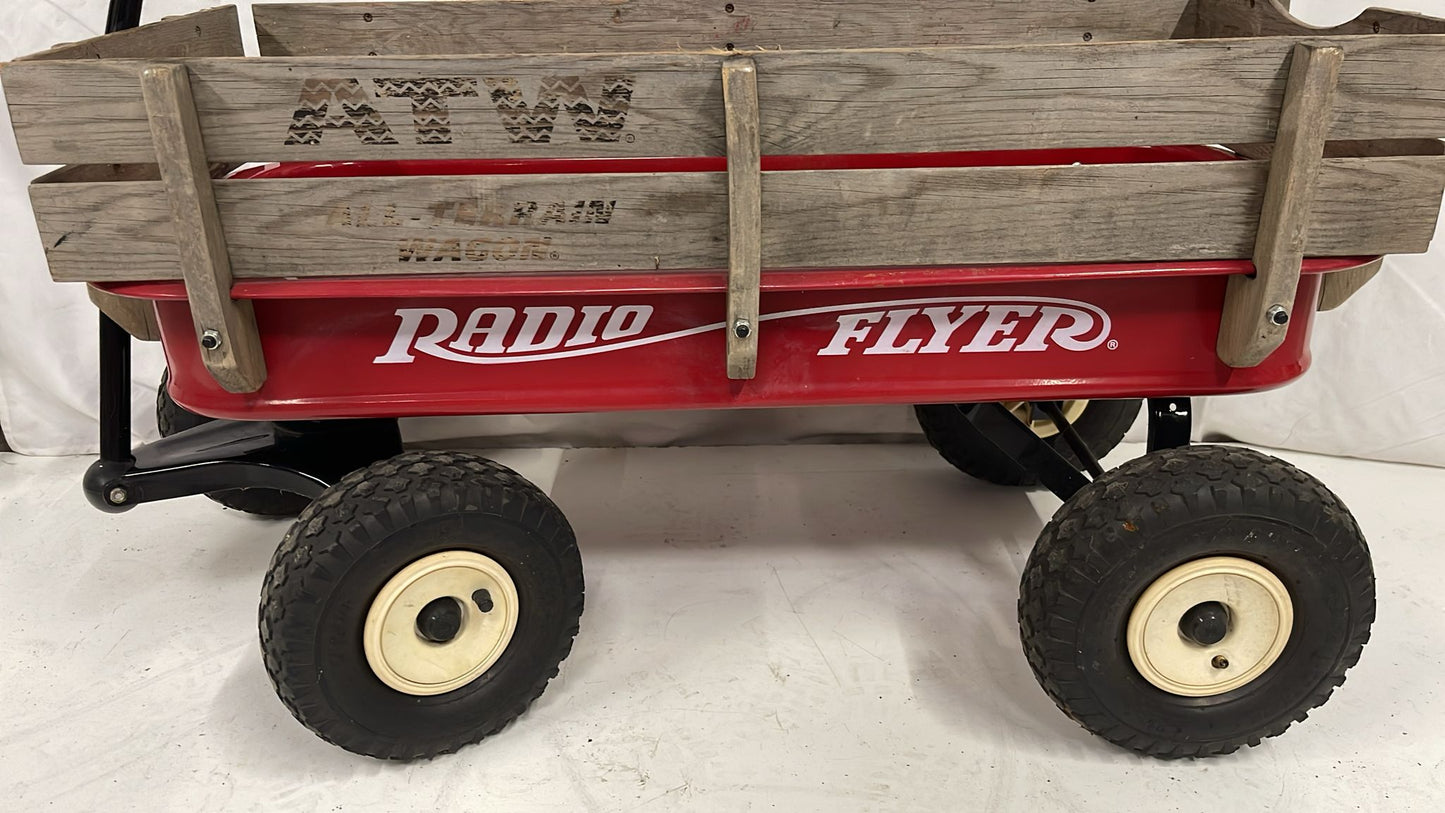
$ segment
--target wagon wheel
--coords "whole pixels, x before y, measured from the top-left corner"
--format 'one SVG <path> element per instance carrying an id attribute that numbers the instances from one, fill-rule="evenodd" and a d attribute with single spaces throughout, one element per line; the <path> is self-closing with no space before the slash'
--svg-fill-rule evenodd
<path id="1" fill-rule="evenodd" d="M 544 689 L 571 648 L 585 600 L 581 562 L 570 525 L 545 493 L 512 471 L 485 459 L 462 453 L 414 452 L 394 457 L 347 476 L 301 513 L 277 551 L 263 588 L 260 614 L 262 647 L 267 670 L 281 699 L 297 719 L 325 740 L 362 755 L 401 760 L 433 757 L 491 735 L 519 716 Z"/>
<path id="2" fill-rule="evenodd" d="M 976 442 L 972 433 L 959 431 L 965 419 L 953 405 L 921 405 L 915 407 L 915 414 L 927 440 L 947 462 L 970 476 L 1000 485 L 1013 486 L 1033 486 L 1038 484 L 1037 476 L 993 446 Z M 1142 405 L 1142 399 L 1122 400 L 1071 400 L 1062 402 L 1064 414 L 1085 441 L 1096 458 L 1102 458 L 1119 444 L 1137 416 Z M 1080 462 L 1052 422 L 1031 401 L 1002 402 L 1005 407 L 1076 467 L 1081 467 Z"/>
<path id="3" fill-rule="evenodd" d="M 1040 535 L 1023 575 L 1019 612 L 1023 645 L 1036 677 L 1058 706 L 1085 728 L 1121 746 L 1158 757 L 1205 756 L 1228 753 L 1276 735 L 1326 701 L 1367 642 L 1374 613 L 1374 582 L 1369 553 L 1353 518 L 1339 500 L 1319 482 L 1282 461 L 1247 449 L 1197 446 L 1154 453 L 1121 466 L 1089 484 L 1064 505 Z"/>

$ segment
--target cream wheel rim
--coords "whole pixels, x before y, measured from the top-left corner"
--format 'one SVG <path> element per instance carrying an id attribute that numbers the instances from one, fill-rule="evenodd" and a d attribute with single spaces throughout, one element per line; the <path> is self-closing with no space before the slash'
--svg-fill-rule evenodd
<path id="1" fill-rule="evenodd" d="M 1058 434 L 1058 427 L 1046 416 L 1035 417 L 1032 402 L 1022 401 L 1000 402 L 1011 413 L 1041 438 L 1048 438 Z M 1062 410 L 1065 417 L 1070 424 L 1076 423 L 1082 415 L 1089 404 L 1089 399 L 1062 401 Z"/>
<path id="2" fill-rule="evenodd" d="M 1287 589 L 1271 571 L 1256 563 L 1242 558 L 1221 556 L 1197 560 L 1174 568 L 1152 583 L 1137 601 L 1128 619 L 1127 648 L 1136 670 L 1155 687 L 1172 694 L 1190 697 L 1207 697 L 1227 693 L 1254 681 L 1274 664 L 1287 645 L 1293 626 L 1293 605 Z M 1223 605 L 1227 619 L 1221 639 L 1204 643 L 1187 635 L 1183 625 L 1186 617 L 1197 618 L 1197 608 Z"/>
<path id="3" fill-rule="evenodd" d="M 519 604 L 516 586 L 504 568 L 488 556 L 469 551 L 447 551 L 420 558 L 396 574 L 380 590 L 370 605 L 363 631 L 364 653 L 373 672 L 385 685 L 409 695 L 430 696 L 457 690 L 479 677 L 499 659 L 511 641 L 517 625 Z"/>

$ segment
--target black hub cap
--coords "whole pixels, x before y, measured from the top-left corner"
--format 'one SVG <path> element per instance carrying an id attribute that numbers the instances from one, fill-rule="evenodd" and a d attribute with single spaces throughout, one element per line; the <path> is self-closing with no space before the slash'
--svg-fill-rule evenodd
<path id="1" fill-rule="evenodd" d="M 1227 608 L 1217 602 L 1206 602 L 1195 606 L 1185 613 L 1180 622 L 1180 632 L 1186 638 L 1203 646 L 1209 646 L 1219 643 L 1229 632 L 1229 616 Z"/>
<path id="2" fill-rule="evenodd" d="M 462 610 L 458 601 L 450 597 L 442 597 L 429 602 L 422 610 L 417 618 L 417 631 L 424 639 L 436 643 L 444 643 L 453 639 L 459 631 L 462 621 Z"/>

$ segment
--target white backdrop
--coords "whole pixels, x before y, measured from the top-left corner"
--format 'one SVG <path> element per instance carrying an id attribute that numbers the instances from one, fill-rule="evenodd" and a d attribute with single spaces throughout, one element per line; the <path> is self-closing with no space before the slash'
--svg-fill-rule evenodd
<path id="1" fill-rule="evenodd" d="M 1200 408 L 1200 432 L 1276 447 L 1445 466 L 1445 233 L 1439 232 L 1430 254 L 1391 258 L 1380 276 L 1339 311 L 1321 315 L 1314 337 L 1315 366 L 1301 381 L 1269 393 L 1211 399 Z M 0 113 L 0 299 L 10 304 L 0 325 L 0 423 L 13 449 L 30 454 L 90 453 L 95 447 L 95 315 L 80 286 L 50 283 L 30 213 L 24 185 L 44 169 L 20 165 L 7 119 Z M 405 426 L 409 438 L 487 437 L 509 443 L 539 442 L 668 444 L 883 438 L 913 431 L 908 409 L 892 407 L 565 417 L 549 416 L 411 421 Z M 100 34 L 107 0 L 8 0 L 0 6 L 0 60 Z M 163 362 L 157 345 L 136 343 L 134 394 L 137 438 L 152 437 L 151 406 Z M 1315 24 L 1335 24 L 1352 18 L 1367 5 L 1361 0 L 1294 0 L 1295 14 Z M 198 10 L 221 0 L 147 0 L 145 20 Z M 1380 0 L 1380 4 L 1445 16 L 1445 0 Z"/>

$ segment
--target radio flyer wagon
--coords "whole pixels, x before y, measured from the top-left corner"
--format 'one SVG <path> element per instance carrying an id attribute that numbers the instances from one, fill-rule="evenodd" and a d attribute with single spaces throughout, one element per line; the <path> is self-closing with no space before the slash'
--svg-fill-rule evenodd
<path id="1" fill-rule="evenodd" d="M 1124 747 L 1161 757 L 1220 755 L 1280 733 L 1328 697 L 1360 655 L 1375 614 L 1368 548 L 1346 506 L 1314 478 L 1250 449 L 1189 445 L 1190 396 L 1254 391 L 1286 383 L 1307 369 L 1311 321 L 1370 280 L 1384 254 L 1426 250 L 1445 188 L 1445 22 L 1376 10 L 1330 30 L 1300 25 L 1273 0 L 950 1 L 946 2 L 571 0 L 256 5 L 260 57 L 243 57 L 236 10 L 222 7 L 137 28 L 140 1 L 116 0 L 109 35 L 7 64 L 2 78 L 24 160 L 66 165 L 32 185 L 33 206 L 55 280 L 87 282 L 101 311 L 102 455 L 84 479 L 90 501 L 108 512 L 199 492 L 257 513 L 299 512 L 265 576 L 259 622 L 266 667 L 285 705 L 319 736 L 357 753 L 403 759 L 440 755 L 500 730 L 539 695 L 570 649 L 584 604 L 582 568 L 572 529 L 548 496 L 513 472 L 468 453 L 402 452 L 395 419 L 415 415 L 872 403 L 914 403 L 929 442 L 961 470 L 999 483 L 1042 484 L 1063 499 L 1023 572 L 1020 621 L 1025 654 L 1048 695 L 1082 726 Z M 163 342 L 170 374 L 158 397 L 164 440 L 131 449 L 127 393 L 130 338 Z M 1098 464 L 1140 407 L 1148 399 L 1149 453 L 1107 473 Z"/>

